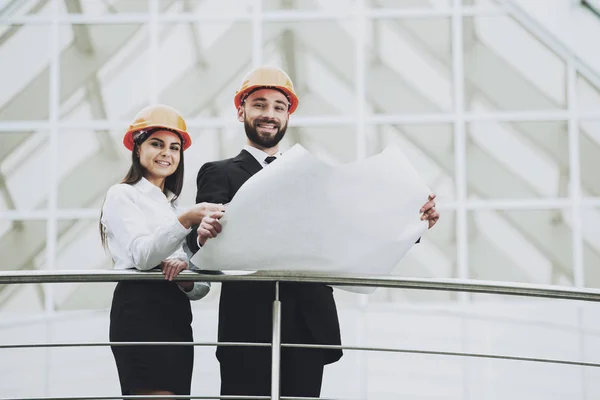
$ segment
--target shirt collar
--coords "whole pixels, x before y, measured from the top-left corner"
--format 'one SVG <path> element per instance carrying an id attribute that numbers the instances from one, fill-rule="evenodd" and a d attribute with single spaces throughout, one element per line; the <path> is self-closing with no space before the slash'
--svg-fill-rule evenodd
<path id="1" fill-rule="evenodd" d="M 170 202 L 172 201 L 175 195 L 170 191 L 167 188 L 164 193 L 156 186 L 147 180 L 146 178 L 142 177 L 138 182 L 132 185 L 134 187 L 142 193 L 154 196 L 159 196 L 162 198 L 166 198 Z"/>
<path id="2" fill-rule="evenodd" d="M 271 155 L 259 149 L 249 145 L 245 145 L 244 148 L 247 151 L 262 165 L 265 165 L 265 158 Z M 282 154 L 279 150 L 277 153 L 273 154 L 273 156 L 278 157 L 282 155 Z"/>

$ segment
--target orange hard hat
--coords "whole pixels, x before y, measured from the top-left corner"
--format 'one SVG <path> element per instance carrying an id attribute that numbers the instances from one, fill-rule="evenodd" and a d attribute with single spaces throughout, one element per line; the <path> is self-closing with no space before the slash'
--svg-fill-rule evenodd
<path id="1" fill-rule="evenodd" d="M 240 87 L 236 92 L 234 99 L 234 104 L 237 110 L 251 91 L 262 88 L 271 88 L 280 90 L 286 95 L 290 103 L 288 112 L 291 114 L 297 109 L 299 99 L 294 89 L 293 84 L 289 76 L 282 70 L 276 67 L 266 66 L 261 66 L 249 72 L 244 78 Z"/>
<path id="2" fill-rule="evenodd" d="M 161 128 L 176 132 L 181 136 L 183 142 L 182 144 L 183 150 L 187 149 L 192 143 L 191 138 L 188 133 L 185 121 L 178 111 L 169 106 L 160 104 L 149 106 L 138 112 L 123 139 L 123 142 L 126 148 L 132 151 L 134 147 L 135 132 L 147 131 Z"/>

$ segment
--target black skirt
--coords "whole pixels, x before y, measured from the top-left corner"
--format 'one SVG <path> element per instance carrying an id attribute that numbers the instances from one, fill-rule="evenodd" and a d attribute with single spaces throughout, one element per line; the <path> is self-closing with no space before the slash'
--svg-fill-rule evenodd
<path id="1" fill-rule="evenodd" d="M 121 282 L 116 285 L 110 315 L 110 327 L 109 336 L 111 342 L 193 342 L 191 325 L 192 317 L 189 299 L 179 288 L 175 282 Z M 177 395 L 190 395 L 194 350 L 194 346 L 111 346 L 117 366 L 122 395 L 132 395 L 140 391 L 169 391 Z"/>

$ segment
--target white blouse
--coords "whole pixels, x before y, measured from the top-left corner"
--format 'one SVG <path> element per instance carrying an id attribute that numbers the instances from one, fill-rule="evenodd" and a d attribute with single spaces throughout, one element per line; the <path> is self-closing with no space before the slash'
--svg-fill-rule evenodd
<path id="1" fill-rule="evenodd" d="M 144 178 L 134 185 L 125 184 L 115 184 L 108 190 L 102 210 L 101 222 L 106 235 L 108 249 L 114 262 L 114 269 L 136 269 L 144 271 L 150 270 L 159 266 L 161 262 L 167 259 L 180 259 L 190 265 L 187 255 L 183 248 L 186 236 L 191 230 L 182 226 L 177 217 L 178 213 L 176 202 L 170 200 L 175 196 L 169 192 L 167 196 L 157 187 Z M 210 290 L 210 282 L 194 282 L 194 288 L 189 292 L 182 291 L 192 300 L 198 300 L 205 296 Z"/>

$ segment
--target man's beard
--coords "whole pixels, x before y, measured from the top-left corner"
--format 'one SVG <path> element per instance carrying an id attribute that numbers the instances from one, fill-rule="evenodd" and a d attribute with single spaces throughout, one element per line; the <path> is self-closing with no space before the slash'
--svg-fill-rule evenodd
<path id="1" fill-rule="evenodd" d="M 282 128 L 277 121 L 271 121 L 263 119 L 260 120 L 256 119 L 252 125 L 249 122 L 245 117 L 244 122 L 245 131 L 248 138 L 251 142 L 263 148 L 271 148 L 276 146 L 283 138 L 287 129 L 287 122 Z M 277 131 L 275 135 L 273 136 L 260 135 L 257 130 L 257 125 L 260 123 L 267 123 L 275 125 Z"/>

